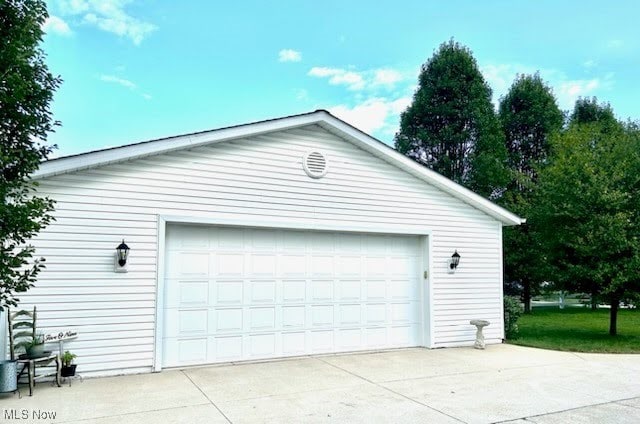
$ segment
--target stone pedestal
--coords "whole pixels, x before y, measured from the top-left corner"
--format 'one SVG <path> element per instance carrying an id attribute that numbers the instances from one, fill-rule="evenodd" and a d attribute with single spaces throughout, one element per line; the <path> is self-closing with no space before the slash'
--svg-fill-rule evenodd
<path id="1" fill-rule="evenodd" d="M 474 344 L 474 348 L 479 349 L 485 349 L 485 342 L 483 332 L 483 328 L 489 325 L 491 322 L 484 320 L 471 320 L 469 324 L 476 326 L 477 330 L 476 335 L 476 339 Z"/>

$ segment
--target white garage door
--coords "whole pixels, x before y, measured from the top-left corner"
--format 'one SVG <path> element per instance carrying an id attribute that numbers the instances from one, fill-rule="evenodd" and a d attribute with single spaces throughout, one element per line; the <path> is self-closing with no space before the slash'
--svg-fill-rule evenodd
<path id="1" fill-rule="evenodd" d="M 421 243 L 418 237 L 394 236 L 203 226 L 171 225 L 167 228 L 166 253 L 163 367 L 310 354 L 421 345 L 422 341 L 421 322 Z"/>

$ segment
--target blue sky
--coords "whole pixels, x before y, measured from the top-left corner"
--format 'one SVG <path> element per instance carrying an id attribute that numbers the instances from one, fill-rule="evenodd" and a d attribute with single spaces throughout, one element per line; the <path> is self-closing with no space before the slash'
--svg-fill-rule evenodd
<path id="1" fill-rule="evenodd" d="M 430 57 L 439 44 L 452 38 L 470 47 L 497 99 L 506 91 L 517 73 L 539 71 L 552 87 L 562 109 L 570 109 L 577 96 L 595 96 L 610 103 L 619 117 L 640 119 L 640 86 L 638 79 L 640 68 L 640 3 L 636 1 L 401 1 L 385 2 L 357 1 L 233 1 L 101 0 L 50 0 L 44 47 L 51 72 L 61 75 L 65 82 L 55 95 L 53 113 L 63 124 L 49 140 L 59 145 L 57 156 L 314 110 L 322 108 L 391 144 L 401 113 L 411 101 L 420 65 Z"/>

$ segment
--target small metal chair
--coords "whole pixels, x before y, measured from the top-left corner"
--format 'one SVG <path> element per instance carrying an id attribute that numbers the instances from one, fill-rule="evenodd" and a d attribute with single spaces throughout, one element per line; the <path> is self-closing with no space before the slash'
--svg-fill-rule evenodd
<path id="1" fill-rule="evenodd" d="M 58 353 L 51 353 L 45 356 L 37 358 L 28 358 L 26 354 L 26 347 L 37 337 L 36 332 L 36 327 L 37 315 L 36 308 L 34 305 L 33 312 L 23 310 L 15 312 L 7 311 L 10 352 L 10 358 L 23 366 L 18 375 L 18 380 L 26 370 L 29 384 L 29 394 L 32 396 L 36 380 L 51 376 L 55 376 L 55 382 L 59 388 L 61 385 L 61 370 L 62 364 Z M 55 362 L 56 371 L 36 375 L 36 367 L 50 367 L 52 362 Z M 20 349 L 25 349 L 25 354 L 19 354 Z"/>

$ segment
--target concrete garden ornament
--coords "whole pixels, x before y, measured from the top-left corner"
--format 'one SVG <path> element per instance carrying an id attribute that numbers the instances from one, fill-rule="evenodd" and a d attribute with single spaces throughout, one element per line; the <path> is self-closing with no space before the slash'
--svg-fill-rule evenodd
<path id="1" fill-rule="evenodd" d="M 477 330 L 476 335 L 476 339 L 474 344 L 474 348 L 479 349 L 485 349 L 485 341 L 483 333 L 483 328 L 489 325 L 489 321 L 483 320 L 471 320 L 469 324 L 476 326 Z"/>

